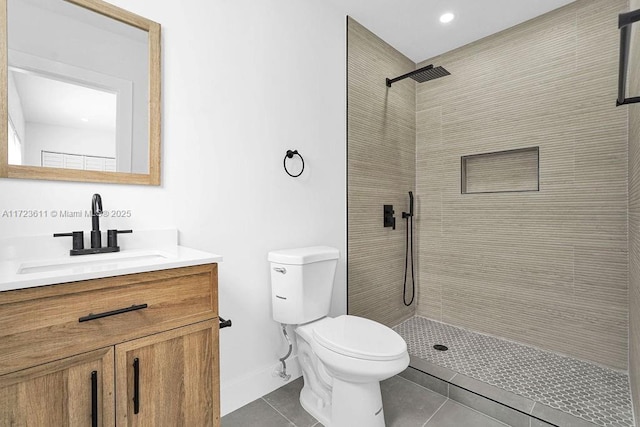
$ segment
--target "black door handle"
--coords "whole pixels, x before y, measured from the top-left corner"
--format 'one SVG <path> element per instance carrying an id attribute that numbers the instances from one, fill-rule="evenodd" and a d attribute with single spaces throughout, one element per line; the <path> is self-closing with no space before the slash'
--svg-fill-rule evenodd
<path id="1" fill-rule="evenodd" d="M 135 358 L 133 363 L 134 373 L 134 391 L 133 400 L 134 410 L 134 414 L 138 414 L 140 405 L 139 384 L 139 359 Z"/>
<path id="2" fill-rule="evenodd" d="M 93 371 L 91 374 L 91 409 L 92 427 L 98 427 L 98 396 L 97 375 L 97 371 Z"/>

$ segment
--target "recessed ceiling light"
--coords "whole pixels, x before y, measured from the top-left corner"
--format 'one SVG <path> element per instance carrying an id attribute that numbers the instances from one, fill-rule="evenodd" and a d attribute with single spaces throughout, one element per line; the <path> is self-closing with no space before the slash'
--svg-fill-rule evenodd
<path id="1" fill-rule="evenodd" d="M 448 12 L 441 15 L 440 20 L 441 23 L 446 23 L 444 24 L 451 22 L 455 17 L 456 16 L 452 13 Z"/>
<path id="2" fill-rule="evenodd" d="M 81 121 L 84 122 L 89 122 L 89 119 L 87 118 L 83 118 L 85 117 L 81 118 Z"/>

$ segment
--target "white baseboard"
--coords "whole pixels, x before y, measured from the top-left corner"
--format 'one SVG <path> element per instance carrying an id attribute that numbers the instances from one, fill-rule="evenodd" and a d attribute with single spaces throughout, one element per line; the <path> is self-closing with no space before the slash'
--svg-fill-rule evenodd
<path id="1" fill-rule="evenodd" d="M 278 363 L 262 369 L 251 372 L 241 377 L 225 383 L 221 384 L 221 417 L 287 384 L 282 378 L 273 375 L 273 372 L 281 368 L 281 364 Z M 287 360 L 287 374 L 291 375 L 289 382 L 293 381 L 301 376 L 301 370 L 298 361 L 297 355 L 296 355 Z"/>

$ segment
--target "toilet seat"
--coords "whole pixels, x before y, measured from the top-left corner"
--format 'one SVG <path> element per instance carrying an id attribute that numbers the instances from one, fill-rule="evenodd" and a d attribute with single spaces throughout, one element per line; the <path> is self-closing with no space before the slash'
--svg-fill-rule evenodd
<path id="1" fill-rule="evenodd" d="M 356 316 L 343 315 L 335 318 L 326 318 L 313 328 L 313 337 L 318 344 L 334 352 L 347 356 L 359 359 L 375 361 L 395 360 L 404 357 L 407 351 L 406 343 L 401 336 L 391 329 L 377 322 Z"/>

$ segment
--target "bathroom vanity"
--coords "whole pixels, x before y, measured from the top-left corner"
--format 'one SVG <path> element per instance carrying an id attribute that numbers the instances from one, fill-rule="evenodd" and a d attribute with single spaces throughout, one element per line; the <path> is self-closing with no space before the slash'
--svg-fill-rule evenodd
<path id="1" fill-rule="evenodd" d="M 98 255 L 84 265 L 49 262 L 39 264 L 10 261 L 0 263 L 0 305 L 0 425 L 99 426 L 219 426 L 219 381 L 217 287 L 217 266 L 222 257 L 177 246 L 173 254 L 159 251 L 166 256 L 159 260 L 148 255 L 149 251 L 132 250 L 127 253 Z M 17 272 L 13 280 L 5 280 L 11 268 Z M 107 277 L 73 280 L 98 274 Z"/>

